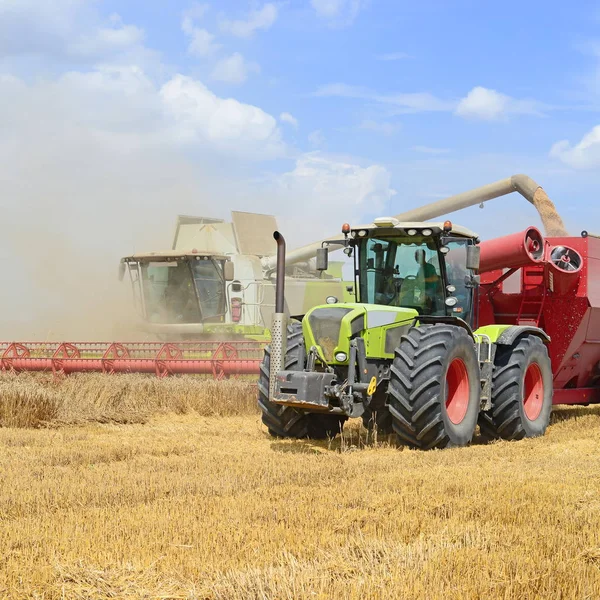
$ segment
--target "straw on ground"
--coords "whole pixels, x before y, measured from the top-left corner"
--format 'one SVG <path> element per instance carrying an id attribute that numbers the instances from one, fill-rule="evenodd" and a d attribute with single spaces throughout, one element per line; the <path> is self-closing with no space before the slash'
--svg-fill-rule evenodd
<path id="1" fill-rule="evenodd" d="M 273 440 L 263 431 L 251 392 L 242 413 L 235 416 L 202 416 L 187 404 L 183 414 L 165 414 L 166 407 L 157 400 L 158 416 L 145 415 L 146 423 L 89 423 L 37 429 L 0 428 L 0 598 L 224 598 L 424 598 L 469 599 L 598 598 L 600 586 L 600 409 L 595 407 L 558 411 L 545 438 L 432 452 L 409 451 L 387 443 L 374 446 L 357 424 L 333 442 Z M 229 399 L 240 382 L 228 382 L 217 391 Z"/>

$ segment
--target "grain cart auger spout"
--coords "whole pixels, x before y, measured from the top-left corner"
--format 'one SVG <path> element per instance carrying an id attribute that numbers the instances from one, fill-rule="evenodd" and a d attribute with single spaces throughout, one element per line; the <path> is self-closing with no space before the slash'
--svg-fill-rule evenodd
<path id="1" fill-rule="evenodd" d="M 520 194 L 537 209 L 544 227 L 547 236 L 568 236 L 565 226 L 553 203 L 549 198 L 541 186 L 528 176 L 523 174 L 517 174 L 508 178 L 470 190 L 418 208 L 407 211 L 396 216 L 399 221 L 423 221 L 443 216 L 461 209 L 480 204 L 484 202 L 516 192 Z"/>
<path id="2" fill-rule="evenodd" d="M 471 441 L 479 420 L 491 425 L 485 430 L 499 437 L 519 438 L 543 434 L 548 424 L 552 402 L 552 370 L 547 348 L 549 338 L 537 325 L 509 324 L 477 328 L 480 265 L 514 267 L 539 263 L 544 255 L 544 241 L 534 227 L 510 240 L 503 248 L 481 247 L 476 233 L 450 222 L 401 221 L 386 216 L 369 225 L 354 227 L 344 224 L 341 239 L 347 254 L 354 257 L 357 302 L 336 302 L 313 307 L 300 322 L 291 322 L 287 329 L 287 347 L 275 340 L 264 356 L 259 383 L 259 400 L 263 421 L 272 436 L 325 438 L 340 432 L 347 418 L 360 417 L 366 427 L 385 433 L 395 432 L 402 443 L 420 449 L 467 445 Z M 508 366 L 510 378 L 520 383 L 511 389 L 510 416 L 503 415 L 510 427 L 503 430 L 497 415 L 491 416 L 502 390 L 494 385 L 500 365 Z M 329 246 L 339 246 L 340 238 L 324 242 L 317 255 L 317 269 L 327 267 Z M 282 356 L 282 369 L 270 368 L 270 354 Z M 279 253 L 278 273 L 283 271 L 284 252 Z"/>

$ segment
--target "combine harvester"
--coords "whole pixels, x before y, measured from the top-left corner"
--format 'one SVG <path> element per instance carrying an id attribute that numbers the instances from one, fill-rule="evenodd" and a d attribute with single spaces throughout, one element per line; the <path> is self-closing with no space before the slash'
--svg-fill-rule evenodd
<path id="1" fill-rule="evenodd" d="M 202 217 L 178 216 L 171 250 L 136 254 L 121 259 L 119 275 L 121 281 L 128 272 L 139 320 L 134 326 L 147 341 L 106 343 L 98 342 L 0 342 L 0 371 L 51 371 L 57 374 L 81 372 L 129 373 L 153 373 L 159 376 L 183 374 L 204 374 L 220 379 L 234 375 L 257 375 L 264 347 L 270 337 L 269 328 L 274 310 L 275 288 L 274 276 L 275 258 L 270 256 L 272 248 L 271 233 L 278 226 L 274 217 L 253 213 L 232 212 L 232 222 Z M 342 262 L 334 263 L 327 272 L 316 271 L 315 253 L 321 242 L 291 257 L 286 271 L 288 290 L 286 309 L 289 314 L 300 319 L 311 307 L 327 301 L 350 300 L 354 298 L 353 283 L 342 282 Z"/>
<path id="2" fill-rule="evenodd" d="M 259 381 L 259 401 L 264 423 L 272 435 L 283 437 L 325 437 L 337 434 L 349 417 L 362 417 L 365 426 L 387 433 L 395 432 L 403 444 L 422 449 L 462 446 L 471 441 L 478 422 L 483 435 L 489 438 L 520 439 L 544 434 L 549 422 L 552 404 L 587 404 L 600 402 L 600 239 L 582 232 L 581 237 L 569 237 L 557 212 L 541 187 L 526 176 L 520 175 L 394 217 L 376 219 L 372 225 L 353 227 L 344 224 L 343 234 L 330 241 L 336 248 L 341 242 L 355 258 L 357 303 L 328 304 L 312 308 L 301 321 L 287 324 L 283 303 L 286 246 L 280 233 L 274 233 L 279 246 L 277 310 L 274 321 L 272 345 L 265 350 Z M 476 234 L 451 222 L 428 222 L 436 217 L 513 192 L 518 191 L 538 209 L 548 237 L 544 238 L 536 228 L 481 243 Z M 318 250 L 318 268 L 327 268 L 328 248 Z"/>

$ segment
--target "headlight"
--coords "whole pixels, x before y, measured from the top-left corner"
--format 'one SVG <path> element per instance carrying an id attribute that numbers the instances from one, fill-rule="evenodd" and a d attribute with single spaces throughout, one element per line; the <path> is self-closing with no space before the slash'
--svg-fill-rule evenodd
<path id="1" fill-rule="evenodd" d="M 415 236 L 417 234 L 417 230 L 415 229 L 408 229 L 407 232 L 408 235 L 411 236 Z"/>
<path id="2" fill-rule="evenodd" d="M 427 236 L 433 235 L 432 234 L 432 230 L 427 228 L 422 230 L 422 235 Z"/>
<path id="3" fill-rule="evenodd" d="M 450 307 L 451 307 L 455 306 L 458 302 L 457 298 L 455 297 L 447 297 L 445 300 L 445 304 Z"/>
<path id="4" fill-rule="evenodd" d="M 335 360 L 338 362 L 343 362 L 347 360 L 347 354 L 343 352 L 339 352 L 335 354 Z"/>
<path id="5" fill-rule="evenodd" d="M 364 237 L 367 236 L 368 232 L 367 230 L 361 230 L 358 232 L 358 236 L 360 237 Z"/>
<path id="6" fill-rule="evenodd" d="M 328 296 L 326 299 L 326 303 L 329 304 L 336 304 L 338 301 L 337 297 L 333 296 Z"/>

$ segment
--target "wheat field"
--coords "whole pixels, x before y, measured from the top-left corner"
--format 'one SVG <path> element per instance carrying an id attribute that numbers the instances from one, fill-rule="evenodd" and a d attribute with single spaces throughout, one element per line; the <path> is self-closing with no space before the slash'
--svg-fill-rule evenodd
<path id="1" fill-rule="evenodd" d="M 469 448 L 422 452 L 396 447 L 393 440 L 373 439 L 355 423 L 331 442 L 273 440 L 265 433 L 256 410 L 252 382 L 162 381 L 140 377 L 74 377 L 55 383 L 49 378 L 0 376 L 0 396 L 3 400 L 0 434 L 0 598 L 246 599 L 297 598 L 600 599 L 600 407 L 556 410 L 546 437 L 514 443 L 473 444 Z"/>

